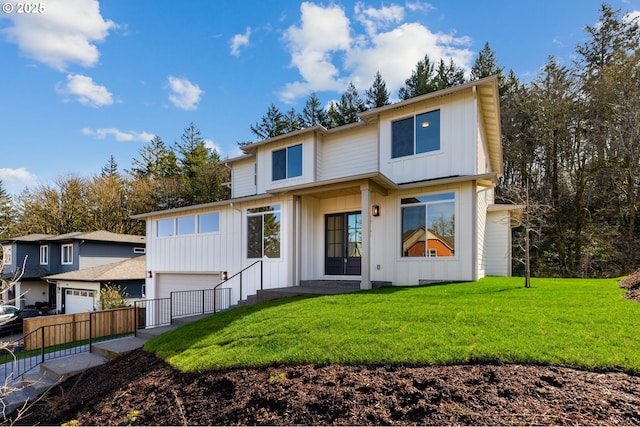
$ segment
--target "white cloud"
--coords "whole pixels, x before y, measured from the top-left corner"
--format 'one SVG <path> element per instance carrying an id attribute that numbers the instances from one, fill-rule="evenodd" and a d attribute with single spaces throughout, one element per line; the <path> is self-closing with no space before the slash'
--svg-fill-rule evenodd
<path id="1" fill-rule="evenodd" d="M 405 7 L 392 4 L 376 9 L 357 2 L 354 11 L 354 21 L 350 20 L 342 8 L 334 5 L 326 7 L 307 2 L 300 6 L 301 20 L 300 26 L 291 26 L 283 36 L 291 55 L 291 65 L 299 70 L 301 80 L 286 84 L 280 92 L 280 99 L 285 102 L 291 102 L 314 91 L 332 90 L 343 91 L 350 80 L 360 91 L 368 88 L 373 81 L 376 71 L 380 71 L 389 91 L 393 93 L 403 86 L 418 62 L 427 54 L 432 61 L 437 63 L 442 59 L 447 63 L 451 60 L 466 71 L 470 69 L 474 54 L 467 48 L 472 40 L 468 37 L 432 31 L 423 23 L 405 22 L 407 11 L 427 12 L 434 8 L 427 3 L 415 2 Z M 358 35 L 353 23 L 360 23 L 365 32 Z"/>
<path id="2" fill-rule="evenodd" d="M 111 30 L 118 27 L 113 21 L 104 19 L 100 13 L 98 0 L 67 0 L 50 3 L 44 3 L 47 11 L 37 14 L 4 14 L 13 21 L 13 25 L 3 30 L 9 40 L 17 44 L 24 55 L 43 63 L 55 69 L 63 71 L 71 64 L 76 64 L 86 67 L 94 66 L 99 58 L 99 52 L 95 44 L 105 40 Z M 9 2 L 16 6 L 15 0 Z"/>
<path id="3" fill-rule="evenodd" d="M 362 3 L 356 3 L 355 10 L 356 18 L 365 28 L 368 35 L 373 37 L 382 28 L 387 28 L 392 25 L 401 22 L 404 18 L 404 8 L 397 5 L 392 5 L 378 9 L 371 7 L 367 7 Z"/>
<path id="4" fill-rule="evenodd" d="M 248 46 L 251 33 L 251 29 L 247 26 L 245 34 L 238 34 L 234 35 L 231 41 L 231 55 L 239 57 L 240 53 L 240 48 Z"/>
<path id="5" fill-rule="evenodd" d="M 147 132 L 127 131 L 122 131 L 116 128 L 99 128 L 94 130 L 90 128 L 83 128 L 81 133 L 102 140 L 109 136 L 113 137 L 116 141 L 123 142 L 147 142 L 154 138 L 155 135 Z"/>
<path id="6" fill-rule="evenodd" d="M 60 94 L 73 96 L 82 104 L 94 107 L 101 107 L 113 104 L 113 99 L 112 95 L 105 86 L 94 83 L 92 78 L 87 76 L 76 74 L 68 74 L 66 85 L 58 84 L 57 90 Z"/>
<path id="7" fill-rule="evenodd" d="M 216 151 L 220 156 L 222 153 L 221 147 L 212 140 L 210 139 L 205 139 L 204 142 L 206 148 L 212 151 Z"/>
<path id="8" fill-rule="evenodd" d="M 623 18 L 626 22 L 630 22 L 634 20 L 634 19 L 638 21 L 640 24 L 640 11 L 638 10 L 634 10 L 636 11 L 632 11 L 625 14 Z"/>
<path id="9" fill-rule="evenodd" d="M 187 79 L 169 76 L 168 81 L 171 91 L 169 98 L 172 104 L 178 108 L 185 110 L 196 110 L 202 94 L 204 93 L 199 86 L 192 83 Z"/>
<path id="10" fill-rule="evenodd" d="M 333 63 L 332 53 L 348 51 L 352 41 L 350 34 L 350 23 L 342 7 L 335 5 L 324 7 L 307 2 L 303 2 L 300 7 L 301 15 L 301 25 L 289 27 L 284 36 L 291 54 L 291 65 L 298 69 L 304 81 L 288 84 L 281 93 L 282 100 L 291 100 L 312 91 L 338 90 L 346 85 L 339 81 L 340 76 L 339 70 Z"/>
<path id="11" fill-rule="evenodd" d="M 38 185 L 38 181 L 37 176 L 27 171 L 25 168 L 18 168 L 14 169 L 10 168 L 0 168 L 0 178 L 6 191 L 11 194 L 18 194 L 27 187 L 34 187 Z"/>

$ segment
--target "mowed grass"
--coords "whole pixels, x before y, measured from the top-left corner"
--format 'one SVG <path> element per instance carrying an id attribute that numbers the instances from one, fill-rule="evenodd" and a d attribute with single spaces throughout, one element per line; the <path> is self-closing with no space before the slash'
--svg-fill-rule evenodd
<path id="1" fill-rule="evenodd" d="M 184 326 L 149 341 L 145 347 L 184 372 L 245 366 L 263 366 L 277 363 L 292 364 L 312 363 L 375 364 L 450 364 L 474 361 L 499 361 L 507 363 L 550 364 L 597 370 L 618 369 L 640 373 L 640 304 L 622 297 L 623 291 L 614 280 L 554 279 L 532 279 L 532 288 L 524 288 L 522 278 L 503 278 L 489 277 L 476 282 L 420 287 L 386 288 L 344 295 L 286 299 L 234 309 Z"/>

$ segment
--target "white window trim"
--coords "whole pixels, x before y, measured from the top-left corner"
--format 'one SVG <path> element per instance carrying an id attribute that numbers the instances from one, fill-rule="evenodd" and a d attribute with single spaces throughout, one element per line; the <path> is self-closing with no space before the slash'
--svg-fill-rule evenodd
<path id="1" fill-rule="evenodd" d="M 48 265 L 49 263 L 49 245 L 41 245 L 40 248 L 40 265 Z"/>
<path id="2" fill-rule="evenodd" d="M 73 244 L 64 244 L 62 245 L 61 246 L 61 264 L 64 265 L 69 265 L 73 264 L 74 251 L 73 250 Z M 70 257 L 70 261 L 65 261 L 65 248 L 70 248 L 69 253 Z"/>

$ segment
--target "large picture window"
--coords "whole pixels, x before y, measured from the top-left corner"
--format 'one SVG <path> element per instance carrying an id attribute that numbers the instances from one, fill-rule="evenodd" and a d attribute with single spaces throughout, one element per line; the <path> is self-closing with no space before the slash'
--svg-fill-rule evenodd
<path id="1" fill-rule="evenodd" d="M 392 123 L 392 158 L 396 158 L 440 150 L 440 110 L 436 110 L 393 122 Z"/>
<path id="2" fill-rule="evenodd" d="M 280 205 L 274 205 L 259 208 L 247 209 L 247 227 L 248 231 L 247 238 L 247 258 L 260 258 L 264 257 L 271 258 L 280 258 Z"/>
<path id="3" fill-rule="evenodd" d="M 286 179 L 294 177 L 302 176 L 302 144 L 293 146 L 283 149 L 272 151 L 272 179 L 273 181 Z"/>
<path id="4" fill-rule="evenodd" d="M 455 255 L 455 192 L 406 198 L 401 199 L 402 221 L 402 257 L 450 257 Z"/>

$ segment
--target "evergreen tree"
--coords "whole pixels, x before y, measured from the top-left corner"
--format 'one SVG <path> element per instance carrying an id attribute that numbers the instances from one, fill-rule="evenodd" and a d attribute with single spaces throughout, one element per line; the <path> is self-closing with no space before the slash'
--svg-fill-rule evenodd
<path id="1" fill-rule="evenodd" d="M 251 132 L 261 140 L 269 139 L 287 132 L 288 127 L 286 118 L 274 104 L 271 104 L 267 111 L 266 115 L 262 117 L 261 121 L 250 126 Z"/>
<path id="2" fill-rule="evenodd" d="M 435 75 L 433 79 L 433 84 L 437 90 L 439 90 L 451 87 L 465 83 L 464 72 L 460 67 L 456 66 L 452 59 L 450 61 L 448 65 L 441 59 Z"/>
<path id="3" fill-rule="evenodd" d="M 113 155 L 111 155 L 109 160 L 105 166 L 103 167 L 101 172 L 102 176 L 106 176 L 119 175 L 118 170 L 118 165 Z"/>
<path id="4" fill-rule="evenodd" d="M 2 181 L 0 179 L 0 235 L 4 235 L 6 237 L 11 234 L 15 225 L 16 213 L 13 204 L 12 198 L 6 190 Z"/>
<path id="5" fill-rule="evenodd" d="M 381 107 L 390 104 L 389 97 L 390 99 L 390 94 L 387 89 L 386 84 L 381 75 L 379 71 L 377 71 L 373 82 L 371 87 L 366 91 L 366 97 L 365 104 L 368 109 L 371 109 Z"/>
<path id="6" fill-rule="evenodd" d="M 285 133 L 296 131 L 304 128 L 303 121 L 302 117 L 296 113 L 295 109 L 293 108 L 288 111 L 288 113 L 284 116 L 285 126 Z"/>
<path id="7" fill-rule="evenodd" d="M 350 82 L 346 91 L 342 95 L 339 102 L 333 105 L 333 108 L 329 110 L 330 123 L 335 127 L 357 122 L 360 120 L 358 114 L 367 110 L 364 102 L 360 97 L 358 92 L 352 82 Z"/>
<path id="8" fill-rule="evenodd" d="M 309 97 L 305 103 L 301 116 L 302 126 L 305 127 L 310 127 L 318 125 L 321 125 L 325 127 L 329 127 L 329 125 L 327 113 L 321 105 L 320 101 L 314 91 Z"/>
<path id="9" fill-rule="evenodd" d="M 178 175 L 178 171 L 177 158 L 174 151 L 168 149 L 163 140 L 158 136 L 154 136 L 154 138 L 145 146 L 138 151 L 141 159 L 133 159 L 132 166 L 133 166 L 129 172 L 138 177 L 147 177 L 151 176 L 158 177 L 170 177 Z"/>
<path id="10" fill-rule="evenodd" d="M 399 97 L 401 100 L 405 100 L 437 90 L 437 86 L 434 84 L 435 68 L 428 55 L 425 55 L 424 59 L 420 60 L 417 64 L 415 69 L 409 78 L 405 80 L 405 86 L 399 89 Z"/>
<path id="11" fill-rule="evenodd" d="M 501 67 L 497 61 L 495 52 L 490 47 L 488 42 L 486 42 L 483 48 L 479 53 L 471 69 L 470 78 L 472 81 L 491 76 L 496 75 L 498 80 L 498 84 L 501 100 L 503 100 L 505 92 L 509 89 L 505 88 L 506 82 L 503 72 L 505 67 Z"/>

